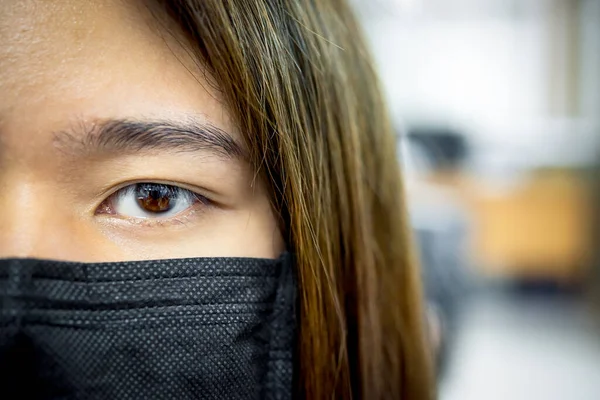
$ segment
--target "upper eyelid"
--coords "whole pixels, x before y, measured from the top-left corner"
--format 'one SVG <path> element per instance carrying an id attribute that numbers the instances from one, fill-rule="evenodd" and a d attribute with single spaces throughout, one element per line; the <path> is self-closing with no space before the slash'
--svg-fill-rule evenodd
<path id="1" fill-rule="evenodd" d="M 134 191 L 137 184 L 146 183 L 168 186 L 177 190 L 178 191 L 182 191 L 189 194 L 193 197 L 208 198 L 201 194 L 194 191 L 178 185 L 161 183 L 159 182 L 142 181 L 142 182 L 135 183 L 127 185 L 115 191 L 107 197 L 107 199 L 113 196 L 117 195 L 122 192 L 126 194 Z"/>
<path id="2" fill-rule="evenodd" d="M 153 184 L 170 186 L 178 188 L 181 190 L 185 190 L 199 196 L 209 199 L 212 197 L 210 191 L 199 188 L 195 188 L 185 187 L 189 185 L 182 183 L 168 181 L 149 179 L 145 180 L 140 178 L 139 180 L 127 181 L 121 183 L 103 191 L 105 192 L 98 197 L 105 199 L 101 201 L 103 201 L 121 191 L 130 187 L 134 187 L 136 184 L 149 183 Z"/>

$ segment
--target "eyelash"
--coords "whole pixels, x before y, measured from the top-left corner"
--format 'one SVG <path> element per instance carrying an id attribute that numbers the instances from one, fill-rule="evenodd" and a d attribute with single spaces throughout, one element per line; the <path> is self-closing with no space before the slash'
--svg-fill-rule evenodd
<path id="1" fill-rule="evenodd" d="M 183 225 L 204 208 L 213 206 L 214 204 L 211 200 L 200 194 L 176 185 L 156 182 L 136 182 L 121 188 L 110 195 L 97 207 L 95 214 L 113 216 L 133 225 L 151 227 L 158 227 L 174 225 Z M 192 202 L 189 206 L 170 217 L 160 217 L 162 210 L 158 212 L 150 211 L 141 211 L 155 215 L 143 217 L 129 216 L 122 214 L 116 210 L 115 202 L 122 201 L 128 195 L 136 194 L 138 190 L 153 192 L 159 191 L 162 196 L 173 196 L 178 195 L 175 201 L 185 200 Z M 137 207 L 142 208 L 138 196 Z M 166 212 L 171 211 L 168 208 Z"/>

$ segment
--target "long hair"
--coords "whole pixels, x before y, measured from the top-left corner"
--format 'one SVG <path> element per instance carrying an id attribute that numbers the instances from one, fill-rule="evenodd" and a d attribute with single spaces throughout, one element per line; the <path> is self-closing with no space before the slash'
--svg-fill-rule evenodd
<path id="1" fill-rule="evenodd" d="M 424 333 L 418 272 L 413 261 L 394 137 L 373 66 L 354 16 L 345 0 L 176 0 L 160 2 L 185 33 L 194 56 L 214 79 L 247 142 L 251 161 L 271 190 L 273 205 L 281 219 L 282 229 L 288 248 L 295 256 L 298 280 L 298 336 L 296 348 L 295 392 L 300 399 L 350 398 L 423 400 L 431 398 L 433 390 Z"/>

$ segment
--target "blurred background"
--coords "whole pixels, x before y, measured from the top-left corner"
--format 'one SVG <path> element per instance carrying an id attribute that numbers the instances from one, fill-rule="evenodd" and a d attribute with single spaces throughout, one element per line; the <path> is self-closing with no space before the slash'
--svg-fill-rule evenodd
<path id="1" fill-rule="evenodd" d="M 407 182 L 410 216 L 421 254 L 426 293 L 439 348 L 438 369 L 441 400 L 499 399 L 600 400 L 600 179 L 600 0 L 354 0 L 373 49 L 398 135 L 398 147 Z"/>

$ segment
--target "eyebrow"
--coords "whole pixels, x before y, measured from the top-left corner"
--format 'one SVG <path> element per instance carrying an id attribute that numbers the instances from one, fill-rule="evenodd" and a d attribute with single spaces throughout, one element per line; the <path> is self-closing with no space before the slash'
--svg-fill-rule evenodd
<path id="1" fill-rule="evenodd" d="M 207 122 L 201 122 L 191 119 L 181 122 L 165 120 L 149 121 L 122 119 L 109 119 L 91 124 L 81 121 L 69 130 L 56 133 L 54 137 L 54 145 L 61 150 L 75 155 L 106 154 L 115 155 L 157 151 L 180 152 L 208 152 L 223 158 L 244 158 L 244 152 L 241 145 L 227 132 Z"/>

